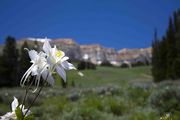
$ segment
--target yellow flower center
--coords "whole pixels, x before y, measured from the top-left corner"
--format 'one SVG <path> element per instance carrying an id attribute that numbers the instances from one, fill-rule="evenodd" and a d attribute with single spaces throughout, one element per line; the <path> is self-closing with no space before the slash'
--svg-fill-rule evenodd
<path id="1" fill-rule="evenodd" d="M 57 57 L 63 57 L 64 53 L 61 51 L 57 51 L 56 54 Z"/>

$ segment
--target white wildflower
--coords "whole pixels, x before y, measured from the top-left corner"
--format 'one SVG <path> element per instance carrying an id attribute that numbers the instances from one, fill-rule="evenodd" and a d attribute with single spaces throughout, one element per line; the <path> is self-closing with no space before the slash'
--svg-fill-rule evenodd
<path id="1" fill-rule="evenodd" d="M 35 85 L 37 86 L 35 90 L 35 92 L 38 87 L 40 82 L 41 77 L 42 75 L 43 79 L 47 80 L 47 81 L 50 85 L 54 85 L 54 80 L 51 74 L 48 69 L 49 69 L 49 65 L 47 63 L 47 58 L 46 60 L 47 55 L 43 52 L 38 53 L 38 52 L 34 50 L 30 50 L 30 52 L 28 49 L 29 58 L 30 56 L 31 62 L 32 64 L 30 68 L 26 71 L 21 80 L 21 86 L 25 86 L 24 85 L 30 75 L 34 76 L 35 78 Z"/>
<path id="2" fill-rule="evenodd" d="M 16 120 L 17 119 L 16 112 L 15 112 L 19 104 L 17 99 L 15 96 L 14 99 L 12 103 L 11 102 L 11 106 L 12 112 L 9 112 L 2 116 L 0 116 L 0 120 Z M 24 109 L 24 105 L 20 105 L 19 107 L 21 108 L 22 106 L 22 110 L 23 116 L 27 110 L 28 109 Z M 30 115 L 30 110 L 29 110 L 26 115 L 26 116 Z"/>
<path id="3" fill-rule="evenodd" d="M 64 55 L 66 54 L 62 51 L 57 49 L 55 45 L 52 49 L 48 41 L 46 40 L 43 46 L 43 49 L 45 53 L 46 53 L 48 57 L 47 58 L 47 62 L 50 64 L 52 71 L 56 70 L 58 74 L 62 77 L 65 82 L 66 80 L 66 74 L 65 70 L 67 70 L 76 69 L 73 64 L 72 64 L 67 61 L 70 58 Z"/>

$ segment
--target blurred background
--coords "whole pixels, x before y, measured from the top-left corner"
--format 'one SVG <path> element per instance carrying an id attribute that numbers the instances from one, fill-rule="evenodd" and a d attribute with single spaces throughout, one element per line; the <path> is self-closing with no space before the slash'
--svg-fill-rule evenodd
<path id="1" fill-rule="evenodd" d="M 153 0 L 149 1 L 145 0 L 67 0 L 19 0 L 15 1 L 9 0 L 0 0 L 0 116 L 11 110 L 10 105 L 14 95 L 22 101 L 24 92 L 19 83 L 22 76 L 31 65 L 28 53 L 24 48 L 33 49 L 41 52 L 44 40 L 49 40 L 52 46 L 56 45 L 58 49 L 63 50 L 70 59 L 69 62 L 73 63 L 83 75 L 78 75 L 77 71 L 67 71 L 67 83 L 64 83 L 62 79 L 57 75 L 53 76 L 56 78 L 56 83 L 55 88 L 47 87 L 43 90 L 31 111 L 37 120 L 137 120 L 158 120 L 163 116 L 168 114 L 175 120 L 180 120 L 180 24 L 180 0 Z M 32 94 L 28 96 L 27 104 L 32 102 L 34 95 Z"/>

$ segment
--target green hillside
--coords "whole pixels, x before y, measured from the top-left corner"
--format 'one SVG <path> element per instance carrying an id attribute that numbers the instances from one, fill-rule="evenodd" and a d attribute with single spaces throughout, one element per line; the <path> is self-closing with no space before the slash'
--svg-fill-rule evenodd
<path id="1" fill-rule="evenodd" d="M 83 77 L 78 76 L 76 71 L 71 71 L 67 73 L 68 77 L 68 87 L 65 89 L 61 88 L 59 77 L 57 76 L 56 85 L 53 89 L 48 87 L 44 89 L 33 108 L 31 110 L 37 120 L 99 120 L 159 120 L 162 115 L 169 114 L 173 116 L 173 120 L 179 120 L 179 109 L 180 107 L 179 98 L 174 96 L 180 96 L 180 92 L 179 83 L 165 82 L 157 84 L 152 82 L 151 72 L 151 67 L 137 67 L 130 69 L 125 69 L 110 67 L 99 67 L 95 70 L 88 70 L 82 71 L 85 76 Z M 21 98 L 23 94 L 22 88 L 1 88 L 0 93 L 1 98 L 0 109 L 1 115 L 10 110 L 8 107 L 12 100 L 12 96 L 14 95 L 19 98 Z M 33 96 L 29 96 L 28 102 L 32 101 Z M 75 87 L 72 86 L 72 81 L 74 81 Z M 165 96 L 170 96 L 172 97 L 168 98 Z"/>

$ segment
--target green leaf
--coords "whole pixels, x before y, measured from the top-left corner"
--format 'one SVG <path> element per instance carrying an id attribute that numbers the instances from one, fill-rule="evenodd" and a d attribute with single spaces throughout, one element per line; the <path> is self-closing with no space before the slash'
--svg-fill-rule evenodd
<path id="1" fill-rule="evenodd" d="M 25 116 L 24 120 L 34 120 L 34 116 L 31 114 L 27 116 Z"/>
<path id="2" fill-rule="evenodd" d="M 15 111 L 17 118 L 17 120 L 22 120 L 23 116 L 22 112 L 19 106 L 18 106 Z"/>

